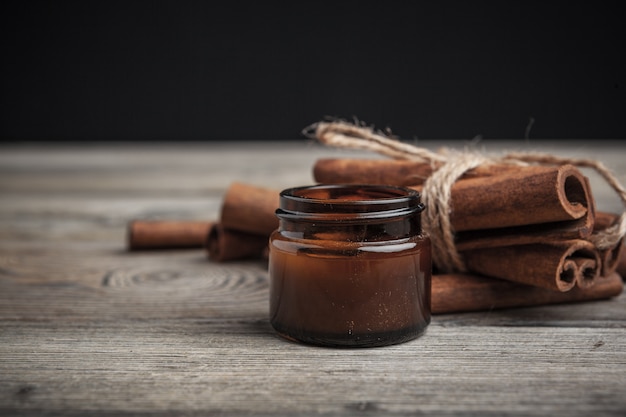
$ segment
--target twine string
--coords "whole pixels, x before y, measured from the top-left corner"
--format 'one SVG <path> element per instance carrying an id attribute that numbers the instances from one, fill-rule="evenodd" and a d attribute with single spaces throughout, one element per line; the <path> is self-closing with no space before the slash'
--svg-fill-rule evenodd
<path id="1" fill-rule="evenodd" d="M 454 230 L 450 220 L 451 204 L 451 189 L 453 184 L 467 171 L 490 162 L 487 158 L 479 154 L 471 153 L 457 154 L 450 162 L 442 165 L 427 178 L 423 186 L 423 194 L 426 207 L 426 214 L 423 219 L 424 228 L 430 236 L 433 247 L 433 263 L 443 272 L 449 272 L 453 270 L 465 271 L 464 261 L 456 248 Z"/>
<path id="2" fill-rule="evenodd" d="M 303 133 L 329 146 L 367 150 L 396 159 L 412 160 L 431 164 L 434 173 L 426 179 L 423 188 L 423 198 L 427 209 L 423 221 L 425 231 L 430 235 L 433 245 L 433 262 L 443 272 L 455 270 L 464 272 L 465 268 L 462 257 L 456 248 L 454 231 L 450 221 L 452 185 L 467 172 L 479 166 L 498 163 L 503 164 L 530 165 L 528 164 L 555 165 L 570 164 L 579 167 L 590 168 L 596 171 L 618 195 L 622 203 L 626 208 L 626 191 L 617 178 L 604 164 L 597 160 L 576 158 L 563 158 L 549 154 L 512 152 L 500 157 L 492 157 L 472 151 L 455 152 L 445 148 L 437 152 L 406 143 L 377 131 L 370 127 L 339 120 L 337 121 L 316 123 L 306 128 Z M 589 239 L 598 249 L 602 250 L 614 247 L 626 236 L 626 211 L 623 211 L 616 224 L 602 231 L 596 232 Z"/>

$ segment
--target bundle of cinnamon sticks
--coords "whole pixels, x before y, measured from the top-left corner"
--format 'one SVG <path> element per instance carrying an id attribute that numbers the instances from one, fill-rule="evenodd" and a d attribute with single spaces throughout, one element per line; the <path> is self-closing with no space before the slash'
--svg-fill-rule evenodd
<path id="1" fill-rule="evenodd" d="M 626 274 L 626 251 L 622 247 L 621 255 L 616 251 L 600 255 L 588 248 L 583 239 L 563 240 L 571 245 L 564 248 L 559 246 L 561 241 L 543 242 L 538 239 L 531 243 L 513 249 L 509 246 L 487 246 L 473 253 L 473 261 L 486 270 L 493 264 L 506 271 L 507 261 L 515 264 L 506 277 L 493 277 L 481 272 L 434 273 L 432 284 L 432 312 L 436 314 L 592 300 L 609 298 L 619 295 L 623 290 L 622 274 Z M 223 198 L 219 219 L 205 222 L 154 222 L 134 221 L 129 224 L 129 248 L 136 250 L 160 247 L 189 247 L 204 248 L 210 260 L 220 262 L 267 257 L 269 235 L 278 227 L 278 220 L 274 213 L 279 201 L 279 191 L 244 183 L 233 183 L 228 188 Z M 555 273 L 552 280 L 545 279 L 551 269 L 556 270 L 560 266 L 553 263 L 562 264 L 571 272 Z M 601 219 L 600 226 L 607 227 L 615 216 L 603 214 L 595 217 Z M 580 228 L 563 227 L 561 233 L 567 236 Z M 512 234 L 510 238 L 527 242 L 528 236 Z M 577 277 L 577 270 L 588 271 L 584 278 Z M 517 270 L 525 261 L 526 269 Z M 509 254 L 502 253 L 506 248 L 513 252 Z M 572 280 L 563 279 L 570 273 Z M 580 280 L 583 284 L 574 286 Z M 539 282 L 540 277 L 547 282 Z"/>
<path id="2" fill-rule="evenodd" d="M 620 244 L 602 251 L 598 250 L 589 240 L 593 232 L 612 226 L 618 219 L 617 214 L 597 213 L 588 179 L 573 165 L 551 166 L 527 166 L 493 165 L 473 170 L 454 183 L 451 189 L 450 223 L 456 234 L 456 247 L 462 255 L 468 272 L 546 288 L 558 291 L 569 291 L 575 286 L 583 288 L 591 287 L 600 277 L 610 275 L 617 267 Z M 314 178 L 321 183 L 376 183 L 409 186 L 420 191 L 431 165 L 409 161 L 358 159 L 321 159 L 314 165 Z"/>
<path id="3" fill-rule="evenodd" d="M 596 245 L 597 233 L 609 229 L 620 221 L 620 215 L 597 211 L 589 181 L 577 167 L 568 163 L 546 164 L 489 163 L 472 166 L 454 179 L 445 191 L 446 213 L 439 213 L 427 204 L 428 225 L 433 241 L 433 254 L 453 254 L 457 257 L 435 256 L 432 287 L 432 313 L 468 311 L 610 298 L 619 295 L 623 289 L 622 276 L 626 276 L 626 250 L 622 238 L 610 244 Z M 217 221 L 194 224 L 196 234 L 181 226 L 172 228 L 171 224 L 147 227 L 141 222 L 132 222 L 129 231 L 129 247 L 135 249 L 159 246 L 165 241 L 205 248 L 210 259 L 216 262 L 267 257 L 269 235 L 279 226 L 275 212 L 279 202 L 279 191 L 242 183 L 233 183 L 226 191 Z M 375 150 L 382 149 L 394 159 L 318 159 L 313 166 L 313 176 L 316 183 L 373 184 L 406 186 L 422 192 L 426 201 L 440 200 L 426 181 L 439 173 L 437 162 L 402 158 L 419 151 L 411 149 L 350 125 L 343 124 L 329 137 L 325 126 L 316 126 L 320 140 L 344 140 L 346 133 L 365 136 L 365 142 Z M 453 241 L 438 238 L 440 229 L 453 235 Z M 140 239 L 139 229 L 152 232 L 152 239 Z M 188 239 L 166 237 L 176 230 Z"/>

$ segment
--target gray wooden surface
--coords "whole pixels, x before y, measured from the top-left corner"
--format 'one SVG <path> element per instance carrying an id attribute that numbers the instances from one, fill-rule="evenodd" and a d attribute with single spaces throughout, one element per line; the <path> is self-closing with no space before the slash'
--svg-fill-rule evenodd
<path id="1" fill-rule="evenodd" d="M 332 149 L 305 141 L 287 144 L 272 143 L 67 145 L 55 147 L 37 144 L 0 146 L 0 415 L 182 415 L 511 415 L 626 416 L 626 296 L 599 302 L 435 316 L 425 335 L 415 341 L 385 348 L 348 350 L 318 348 L 286 342 L 274 335 L 267 318 L 268 291 L 266 265 L 261 261 L 212 264 L 201 249 L 127 253 L 125 245 L 127 221 L 135 218 L 213 220 L 218 216 L 222 194 L 233 180 L 277 188 L 312 183 L 311 166 L 319 156 L 372 156 L 361 152 Z M 497 152 L 503 150 L 546 151 L 561 155 L 600 158 L 626 182 L 626 154 L 620 143 L 515 141 L 483 143 L 451 143 L 457 147 L 474 146 Z M 619 211 L 622 204 L 593 173 L 589 173 L 600 210 Z M 423 141 L 422 145 L 434 149 L 447 143 Z"/>

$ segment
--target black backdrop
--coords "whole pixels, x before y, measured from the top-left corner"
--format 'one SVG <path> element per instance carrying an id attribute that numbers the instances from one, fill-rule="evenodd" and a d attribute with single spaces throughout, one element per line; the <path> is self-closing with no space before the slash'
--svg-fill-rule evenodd
<path id="1" fill-rule="evenodd" d="M 615 2 L 334 1 L 302 1 L 283 2 L 153 1 L 5 1 L 0 4 L 2 69 L 0 121 L 2 139 L 15 141 L 72 140 L 284 140 L 301 138 L 302 128 L 327 116 L 361 119 L 380 128 L 389 127 L 401 138 L 447 139 L 500 138 L 626 138 L 626 105 L 625 24 Z"/>

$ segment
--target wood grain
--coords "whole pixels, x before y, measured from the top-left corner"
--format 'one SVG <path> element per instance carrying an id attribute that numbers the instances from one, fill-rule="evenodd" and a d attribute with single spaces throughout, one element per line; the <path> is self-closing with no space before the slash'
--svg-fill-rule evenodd
<path id="1" fill-rule="evenodd" d="M 201 249 L 128 253 L 125 246 L 126 223 L 133 218 L 207 220 L 218 218 L 221 196 L 232 180 L 279 188 L 306 183 L 314 160 L 322 156 L 344 156 L 347 152 L 313 147 L 309 144 L 268 144 L 264 145 L 110 146 L 89 148 L 72 145 L 53 149 L 37 146 L 0 148 L 0 375 L 0 415 L 114 416 L 299 415 L 417 415 L 622 416 L 626 410 L 626 296 L 604 301 L 435 316 L 425 335 L 411 342 L 379 349 L 327 349 L 294 344 L 276 336 L 269 325 L 267 271 L 264 261 L 212 263 Z M 624 178 L 626 167 L 619 152 L 609 146 L 593 150 Z M 595 196 L 599 210 L 615 207 L 613 194 L 601 191 Z M 581 154 L 581 149 L 562 148 L 564 153 Z"/>

